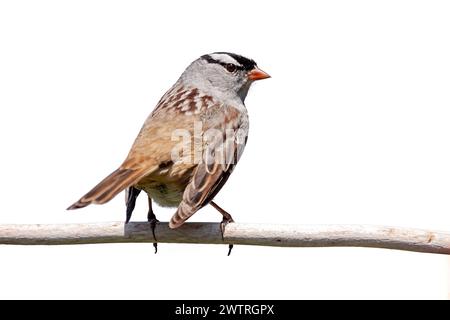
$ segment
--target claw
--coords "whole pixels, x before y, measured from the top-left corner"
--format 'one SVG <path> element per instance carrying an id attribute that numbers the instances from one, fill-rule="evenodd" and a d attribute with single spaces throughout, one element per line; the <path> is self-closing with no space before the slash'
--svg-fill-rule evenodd
<path id="1" fill-rule="evenodd" d="M 229 244 L 229 248 L 228 255 L 226 256 L 230 256 L 231 253 L 234 245 L 233 244 Z"/>
<path id="2" fill-rule="evenodd" d="M 226 219 L 225 216 L 220 224 L 221 234 L 223 242 L 224 240 L 224 234 L 226 225 L 230 224 L 228 223 L 232 223 L 235 221 L 232 218 Z"/>
<path id="3" fill-rule="evenodd" d="M 224 236 L 225 228 L 229 223 L 233 223 L 234 221 L 231 217 L 228 219 L 226 219 L 225 216 L 220 224 L 220 227 L 221 231 L 222 241 L 225 241 Z M 230 256 L 231 253 L 233 248 L 233 244 L 229 244 L 229 248 L 228 255 L 226 256 Z"/>
<path id="4" fill-rule="evenodd" d="M 149 221 L 152 232 L 153 237 L 155 242 L 154 241 L 153 246 L 155 249 L 155 254 L 156 254 L 158 250 L 157 241 L 155 233 L 156 226 L 159 222 L 160 221 L 155 218 L 149 218 Z"/>

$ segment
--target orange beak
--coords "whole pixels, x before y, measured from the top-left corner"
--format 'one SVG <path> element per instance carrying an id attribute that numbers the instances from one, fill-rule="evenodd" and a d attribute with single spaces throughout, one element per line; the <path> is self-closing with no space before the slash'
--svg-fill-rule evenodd
<path id="1" fill-rule="evenodd" d="M 248 79 L 253 81 L 258 80 L 260 80 L 270 78 L 270 75 L 265 72 L 261 70 L 257 67 L 254 68 L 254 69 L 248 72 Z"/>

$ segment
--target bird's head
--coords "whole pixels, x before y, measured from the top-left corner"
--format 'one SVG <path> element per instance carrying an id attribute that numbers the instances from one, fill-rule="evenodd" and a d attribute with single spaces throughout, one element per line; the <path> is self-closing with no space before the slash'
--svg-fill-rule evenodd
<path id="1" fill-rule="evenodd" d="M 201 56 L 191 64 L 182 75 L 181 80 L 194 84 L 201 89 L 205 90 L 224 97 L 237 96 L 244 101 L 251 84 L 255 81 L 265 79 L 271 77 L 266 73 L 258 68 L 255 61 L 234 53 L 222 52 L 217 52 Z"/>

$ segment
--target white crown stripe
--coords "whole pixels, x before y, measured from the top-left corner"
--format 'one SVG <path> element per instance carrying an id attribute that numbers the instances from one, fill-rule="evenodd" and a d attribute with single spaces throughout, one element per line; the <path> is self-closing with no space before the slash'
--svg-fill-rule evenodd
<path id="1" fill-rule="evenodd" d="M 239 66 L 243 66 L 241 64 L 237 62 L 234 58 L 227 54 L 223 53 L 212 53 L 214 54 L 210 54 L 210 57 L 215 60 L 225 64 L 231 63 Z"/>

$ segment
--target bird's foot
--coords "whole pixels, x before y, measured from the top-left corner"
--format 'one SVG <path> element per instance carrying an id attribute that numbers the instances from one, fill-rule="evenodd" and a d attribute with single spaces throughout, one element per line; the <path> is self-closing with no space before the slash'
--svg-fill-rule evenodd
<path id="1" fill-rule="evenodd" d="M 150 224 L 151 229 L 153 237 L 155 242 L 153 244 L 155 250 L 155 254 L 157 253 L 158 249 L 157 241 L 155 233 L 156 225 L 159 224 L 159 220 L 156 219 L 156 217 L 152 218 L 149 218 L 148 221 Z"/>
<path id="2" fill-rule="evenodd" d="M 230 215 L 229 217 L 225 218 L 225 216 L 220 224 L 221 234 L 223 242 L 224 240 L 224 234 L 226 225 L 227 225 L 230 223 L 234 223 L 234 220 L 233 220 Z M 229 244 L 228 256 L 230 256 L 231 253 L 234 245 L 233 244 Z"/>
<path id="3" fill-rule="evenodd" d="M 229 218 L 225 218 L 225 216 L 220 224 L 220 227 L 222 239 L 224 242 L 224 234 L 226 225 L 228 225 L 230 223 L 234 223 L 234 221 L 231 217 Z"/>

